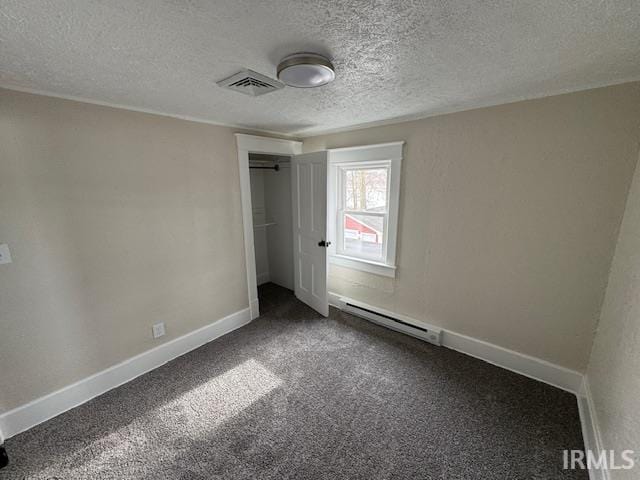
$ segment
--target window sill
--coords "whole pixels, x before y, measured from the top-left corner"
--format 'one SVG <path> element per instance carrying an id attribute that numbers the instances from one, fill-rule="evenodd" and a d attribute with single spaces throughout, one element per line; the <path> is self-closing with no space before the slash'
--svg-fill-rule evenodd
<path id="1" fill-rule="evenodd" d="M 392 278 L 395 278 L 396 271 L 396 267 L 381 263 L 347 256 L 334 254 L 335 255 L 329 255 L 329 262 L 332 264 L 365 272 Z"/>

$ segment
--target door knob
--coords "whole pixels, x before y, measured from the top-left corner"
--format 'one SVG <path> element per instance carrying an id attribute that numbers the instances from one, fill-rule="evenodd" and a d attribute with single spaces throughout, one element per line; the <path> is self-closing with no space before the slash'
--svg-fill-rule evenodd
<path id="1" fill-rule="evenodd" d="M 331 245 L 331 242 L 329 241 L 321 240 L 318 244 L 318 246 L 323 247 L 327 247 Z"/>

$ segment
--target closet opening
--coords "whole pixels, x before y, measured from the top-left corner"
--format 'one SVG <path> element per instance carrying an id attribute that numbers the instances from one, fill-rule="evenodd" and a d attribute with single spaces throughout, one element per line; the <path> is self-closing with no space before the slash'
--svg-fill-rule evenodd
<path id="1" fill-rule="evenodd" d="M 257 285 L 265 285 L 270 282 L 285 289 L 293 290 L 295 297 L 325 317 L 329 314 L 327 283 L 327 250 L 331 242 L 327 240 L 327 182 L 328 150 L 302 154 L 302 143 L 298 141 L 273 138 L 236 133 L 238 156 L 242 210 L 247 288 L 250 318 L 254 319 L 260 316 L 260 303 Z"/>
<path id="2" fill-rule="evenodd" d="M 294 289 L 292 204 L 291 187 L 291 157 L 287 156 L 255 153 L 249 153 L 249 163 L 255 259 L 256 284 L 259 286 L 270 282 L 290 290 Z"/>

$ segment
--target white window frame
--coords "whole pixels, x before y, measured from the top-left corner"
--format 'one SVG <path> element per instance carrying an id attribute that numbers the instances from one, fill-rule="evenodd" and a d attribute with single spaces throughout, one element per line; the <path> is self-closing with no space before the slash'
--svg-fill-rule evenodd
<path id="1" fill-rule="evenodd" d="M 333 149 L 329 149 L 329 182 L 328 209 L 329 213 L 328 230 L 328 237 L 331 242 L 328 253 L 330 263 L 341 266 L 393 278 L 396 274 L 396 254 L 402 154 L 404 141 L 389 143 Z M 388 169 L 388 197 L 387 214 L 381 216 L 387 216 L 385 249 L 382 262 L 359 257 L 349 256 L 341 253 L 343 239 L 338 233 L 340 229 L 339 222 L 341 218 L 342 206 L 341 168 L 367 168 L 385 165 Z M 379 215 L 367 211 L 367 215 Z"/>

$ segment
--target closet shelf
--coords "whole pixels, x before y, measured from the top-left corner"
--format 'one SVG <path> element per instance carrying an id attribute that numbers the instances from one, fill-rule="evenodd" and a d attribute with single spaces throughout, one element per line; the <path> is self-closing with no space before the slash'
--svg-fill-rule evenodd
<path id="1" fill-rule="evenodd" d="M 271 223 L 267 223 L 254 225 L 254 228 L 261 228 L 271 226 L 273 226 L 277 224 L 274 222 L 269 222 Z"/>

